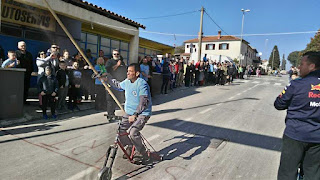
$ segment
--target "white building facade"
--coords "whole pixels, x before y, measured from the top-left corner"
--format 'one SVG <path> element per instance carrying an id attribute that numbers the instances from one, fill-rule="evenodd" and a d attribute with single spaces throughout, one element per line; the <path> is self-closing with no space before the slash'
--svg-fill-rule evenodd
<path id="1" fill-rule="evenodd" d="M 253 65 L 258 59 L 257 54 L 257 50 L 251 47 L 247 41 L 242 40 L 238 38 L 234 36 L 222 36 L 220 30 L 217 36 L 213 36 L 203 37 L 202 39 L 201 56 L 201 60 L 206 54 L 206 58 L 217 62 L 223 62 L 227 60 L 232 60 L 236 59 L 239 60 L 240 54 L 242 54 L 242 57 L 240 61 L 240 65 Z M 185 44 L 185 53 L 190 53 L 190 59 L 197 61 L 198 59 L 198 49 L 199 51 L 198 43 L 198 39 L 192 39 L 184 42 Z M 240 53 L 240 45 L 242 45 L 241 51 L 242 53 Z"/>

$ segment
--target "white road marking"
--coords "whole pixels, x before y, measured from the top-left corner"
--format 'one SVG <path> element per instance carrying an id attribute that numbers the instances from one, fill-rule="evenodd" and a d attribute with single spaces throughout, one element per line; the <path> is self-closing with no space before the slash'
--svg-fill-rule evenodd
<path id="1" fill-rule="evenodd" d="M 271 83 L 270 82 L 265 82 L 262 84 L 266 85 Z"/>
<path id="2" fill-rule="evenodd" d="M 201 111 L 200 114 L 203 114 L 211 110 L 212 110 L 212 108 L 208 108 L 208 109 Z"/>
<path id="3" fill-rule="evenodd" d="M 147 139 L 149 141 L 151 141 L 161 136 L 158 134 L 156 134 Z"/>
<path id="4" fill-rule="evenodd" d="M 281 83 L 276 83 L 273 85 L 277 86 L 281 86 Z"/>
<path id="5" fill-rule="evenodd" d="M 80 172 L 68 178 L 67 180 L 76 180 L 81 179 L 85 179 L 87 178 L 83 178 L 87 175 L 90 174 L 95 171 L 97 171 L 97 169 L 93 167 L 89 167 L 91 168 L 87 168 L 87 169 Z"/>
<path id="6" fill-rule="evenodd" d="M 229 98 L 227 99 L 230 100 L 234 98 L 233 96 Z"/>
<path id="7" fill-rule="evenodd" d="M 261 82 L 258 81 L 254 81 L 251 83 L 257 84 Z"/>
<path id="8" fill-rule="evenodd" d="M 174 125 L 174 127 L 180 126 L 185 123 L 193 119 L 191 118 L 185 118 L 187 119 L 183 120 L 180 122 Z"/>
<path id="9" fill-rule="evenodd" d="M 237 94 L 238 96 L 242 94 L 240 93 Z"/>
<path id="10" fill-rule="evenodd" d="M 215 105 L 219 106 L 222 105 L 220 104 L 222 103 L 219 103 Z"/>

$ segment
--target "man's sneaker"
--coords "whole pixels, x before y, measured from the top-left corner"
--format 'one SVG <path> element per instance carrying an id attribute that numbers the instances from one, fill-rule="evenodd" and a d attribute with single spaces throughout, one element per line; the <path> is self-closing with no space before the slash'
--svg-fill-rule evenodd
<path id="1" fill-rule="evenodd" d="M 125 150 L 129 157 L 131 156 L 132 148 L 132 146 L 127 146 L 125 149 Z M 126 154 L 123 154 L 123 159 L 127 159 L 127 158 Z"/>
<path id="2" fill-rule="evenodd" d="M 48 116 L 47 115 L 43 115 L 43 119 L 47 120 L 48 118 Z"/>
<path id="3" fill-rule="evenodd" d="M 140 163 L 144 164 L 149 161 L 149 157 L 148 157 L 147 153 L 145 153 L 141 154 L 140 152 L 136 152 L 133 158 L 133 161 L 136 163 Z"/>

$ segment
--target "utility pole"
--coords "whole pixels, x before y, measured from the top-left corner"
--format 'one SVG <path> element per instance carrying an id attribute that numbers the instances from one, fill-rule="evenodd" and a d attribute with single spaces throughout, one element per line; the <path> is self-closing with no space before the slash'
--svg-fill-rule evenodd
<path id="1" fill-rule="evenodd" d="M 200 26 L 200 30 L 198 38 L 199 39 L 198 42 L 198 60 L 201 60 L 201 53 L 202 41 L 202 37 L 203 31 L 202 33 L 203 25 L 203 19 L 204 9 L 202 5 L 201 11 Z"/>

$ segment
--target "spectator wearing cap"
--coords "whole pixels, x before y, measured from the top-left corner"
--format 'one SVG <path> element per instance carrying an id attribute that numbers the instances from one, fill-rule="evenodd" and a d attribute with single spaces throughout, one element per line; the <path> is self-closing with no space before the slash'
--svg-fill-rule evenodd
<path id="1" fill-rule="evenodd" d="M 25 42 L 24 41 L 20 41 L 19 43 L 18 41 L 18 50 L 16 50 L 16 57 L 20 62 L 19 68 L 23 68 L 26 69 L 25 75 L 24 78 L 24 104 L 28 104 L 26 100 L 28 96 L 28 92 L 30 87 L 31 74 L 33 71 L 33 58 L 31 53 L 27 51 L 27 47 Z"/>
<path id="2" fill-rule="evenodd" d="M 55 77 L 52 73 L 52 70 L 50 66 L 46 66 L 48 67 L 45 67 L 45 73 L 40 79 L 38 83 L 39 91 L 42 97 L 42 105 L 43 117 L 44 119 L 48 119 L 47 113 L 46 112 L 47 106 L 51 107 L 51 112 L 53 120 L 54 119 L 57 117 L 55 113 L 55 98 L 57 94 L 58 90 L 58 83 Z"/>

